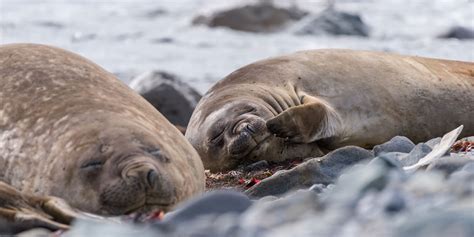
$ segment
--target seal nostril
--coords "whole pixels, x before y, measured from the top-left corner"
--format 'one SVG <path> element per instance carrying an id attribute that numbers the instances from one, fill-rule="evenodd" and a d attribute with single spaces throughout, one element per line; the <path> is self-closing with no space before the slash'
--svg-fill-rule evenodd
<path id="1" fill-rule="evenodd" d="M 149 185 L 149 186 L 153 187 L 156 182 L 156 181 L 158 177 L 158 176 L 157 172 L 153 169 L 152 169 L 148 171 L 147 175 L 146 179 L 147 177 L 147 181 Z"/>

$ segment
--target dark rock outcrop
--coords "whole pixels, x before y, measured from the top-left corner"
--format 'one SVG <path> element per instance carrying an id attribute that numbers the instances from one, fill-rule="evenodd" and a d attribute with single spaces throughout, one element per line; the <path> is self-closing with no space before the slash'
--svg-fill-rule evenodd
<path id="1" fill-rule="evenodd" d="M 297 27 L 296 34 L 301 35 L 323 35 L 321 34 L 330 35 L 351 35 L 365 37 L 369 36 L 370 29 L 363 21 L 359 15 L 355 14 L 337 11 L 332 9 L 328 9 L 319 14 L 314 16 L 307 21 L 301 23 L 301 26 Z"/>
<path id="2" fill-rule="evenodd" d="M 439 35 L 439 38 L 453 38 L 463 40 L 470 39 L 474 39 L 474 29 L 460 26 L 456 26 L 447 30 L 446 32 Z"/>
<path id="3" fill-rule="evenodd" d="M 151 71 L 138 76 L 131 81 L 130 87 L 139 93 L 159 111 L 172 123 L 179 126 L 186 127 L 193 111 L 201 96 L 198 92 L 188 85 L 180 80 L 174 75 L 160 71 Z"/>

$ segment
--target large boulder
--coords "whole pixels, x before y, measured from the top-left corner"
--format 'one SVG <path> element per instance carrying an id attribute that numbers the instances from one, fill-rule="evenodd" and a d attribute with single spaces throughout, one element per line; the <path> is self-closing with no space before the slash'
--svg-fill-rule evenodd
<path id="1" fill-rule="evenodd" d="M 248 5 L 218 12 L 210 16 L 198 16 L 193 20 L 193 24 L 204 24 L 210 27 L 225 27 L 240 31 L 255 32 L 273 32 L 282 29 L 284 26 L 293 21 L 298 20 L 305 16 L 307 13 L 295 7 L 287 8 L 279 8 L 268 2 L 261 2 L 254 5 Z"/>
<path id="2" fill-rule="evenodd" d="M 193 111 L 201 96 L 198 92 L 187 84 L 178 79 L 175 75 L 160 71 L 150 71 L 136 77 L 130 82 L 129 86 L 141 95 L 159 111 L 172 123 L 179 126 L 186 127 Z"/>
<path id="3" fill-rule="evenodd" d="M 359 15 L 350 13 L 342 12 L 330 8 L 317 15 L 311 17 L 306 20 L 296 27 L 295 33 L 299 35 L 351 35 L 365 37 L 369 36 L 370 30 L 369 26 L 365 24 Z"/>

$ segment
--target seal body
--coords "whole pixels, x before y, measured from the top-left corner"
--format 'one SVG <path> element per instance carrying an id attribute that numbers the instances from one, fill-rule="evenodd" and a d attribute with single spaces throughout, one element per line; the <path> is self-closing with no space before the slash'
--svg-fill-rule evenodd
<path id="1" fill-rule="evenodd" d="M 440 136 L 462 124 L 464 125 L 463 135 L 474 135 L 474 129 L 474 67 L 474 63 L 415 57 L 377 52 L 332 49 L 307 51 L 260 61 L 244 67 L 232 73 L 211 88 L 197 105 L 187 129 L 186 136 L 200 154 L 206 168 L 213 170 L 229 169 L 242 162 L 263 159 L 273 161 L 321 155 L 336 148 L 348 145 L 355 145 L 367 148 L 384 142 L 397 135 L 403 135 L 416 142 Z"/>
<path id="2" fill-rule="evenodd" d="M 62 198 L 72 206 L 84 211 L 107 215 L 115 215 L 158 208 L 167 211 L 177 203 L 204 190 L 204 170 L 199 156 L 182 134 L 145 100 L 108 72 L 84 58 L 73 53 L 49 46 L 28 44 L 14 44 L 0 46 L 0 180 L 23 192 L 35 195 L 50 195 Z"/>

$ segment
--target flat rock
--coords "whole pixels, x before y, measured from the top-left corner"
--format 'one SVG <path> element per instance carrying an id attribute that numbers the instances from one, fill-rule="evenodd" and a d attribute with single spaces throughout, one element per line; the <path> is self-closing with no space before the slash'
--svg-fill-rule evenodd
<path id="1" fill-rule="evenodd" d="M 279 8 L 270 3 L 262 1 L 254 5 L 248 5 L 218 12 L 209 17 L 201 16 L 196 17 L 193 21 L 193 24 L 204 24 L 210 27 L 226 27 L 234 30 L 252 32 L 273 32 L 282 29 L 284 26 L 293 21 L 298 20 L 305 16 L 307 13 L 294 7 L 292 8 Z"/>
<path id="2" fill-rule="evenodd" d="M 373 156 L 371 152 L 362 148 L 353 146 L 347 146 L 331 152 L 321 158 L 314 158 L 300 164 L 292 169 L 278 172 L 247 190 L 245 193 L 251 197 L 257 198 L 269 195 L 280 195 L 291 190 L 297 189 L 308 188 L 315 184 L 328 184 L 334 181 L 344 169 L 366 159 L 373 158 Z"/>
<path id="3" fill-rule="evenodd" d="M 164 222 L 167 223 L 172 223 L 177 225 L 197 218 L 203 215 L 219 215 L 231 213 L 240 214 L 250 207 L 251 203 L 250 199 L 242 193 L 231 191 L 220 190 L 207 193 L 184 204 L 175 211 L 166 215 Z"/>

